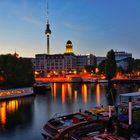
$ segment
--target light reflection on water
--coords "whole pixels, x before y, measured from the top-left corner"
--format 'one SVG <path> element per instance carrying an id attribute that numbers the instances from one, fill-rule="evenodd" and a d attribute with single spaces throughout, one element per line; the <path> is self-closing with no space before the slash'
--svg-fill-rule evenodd
<path id="1" fill-rule="evenodd" d="M 96 96 L 97 106 L 100 106 L 101 104 L 100 98 L 101 100 L 100 93 L 100 86 L 99 82 L 96 86 Z"/>
<path id="2" fill-rule="evenodd" d="M 18 100 L 12 100 L 8 102 L 2 102 L 0 105 L 0 121 L 3 129 L 6 124 L 6 119 L 7 115 L 11 113 L 16 113 L 14 112 L 18 110 L 18 106 L 20 105 L 20 100 L 18 103 Z"/>
<path id="3" fill-rule="evenodd" d="M 121 85 L 115 84 L 111 87 L 106 84 L 81 84 L 61 83 L 63 84 L 57 83 L 53 83 L 52 85 L 52 89 L 49 93 L 49 91 L 44 94 L 38 94 L 35 96 L 33 96 L 11 100 L 3 101 L 0 102 L 0 140 L 13 140 L 25 139 L 30 140 L 41 140 L 42 138 L 40 134 L 41 134 L 41 130 L 46 121 L 52 117 L 55 113 L 72 113 L 77 111 L 81 108 L 82 109 L 94 108 L 92 107 L 103 105 L 108 105 L 108 103 L 116 103 L 118 99 L 118 95 L 121 93 L 127 92 L 138 91 L 140 90 L 140 85 Z"/>

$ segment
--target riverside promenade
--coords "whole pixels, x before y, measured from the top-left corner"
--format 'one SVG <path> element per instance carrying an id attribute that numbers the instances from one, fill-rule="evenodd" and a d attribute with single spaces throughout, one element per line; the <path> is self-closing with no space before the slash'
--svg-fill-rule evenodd
<path id="1" fill-rule="evenodd" d="M 89 77 L 84 77 L 76 76 L 75 79 L 79 79 L 77 80 L 73 80 L 75 78 L 70 77 L 51 77 L 47 78 L 49 77 L 45 78 L 36 78 L 36 81 L 48 82 L 57 83 L 69 83 L 78 82 L 87 83 L 85 82 L 90 83 L 108 83 L 108 80 L 104 79 Z M 116 78 L 113 79 L 109 82 L 116 83 L 140 83 L 140 78 L 134 79 L 130 78 L 118 79 L 120 78 L 116 79 L 118 78 L 114 79 Z M 82 80 L 79 80 L 80 78 Z"/>
<path id="2" fill-rule="evenodd" d="M 22 88 L 14 89 L 4 90 L 0 90 L 0 100 L 10 99 L 13 98 L 17 98 L 27 96 L 29 96 L 34 94 L 32 87 L 28 87 L 30 88 Z"/>

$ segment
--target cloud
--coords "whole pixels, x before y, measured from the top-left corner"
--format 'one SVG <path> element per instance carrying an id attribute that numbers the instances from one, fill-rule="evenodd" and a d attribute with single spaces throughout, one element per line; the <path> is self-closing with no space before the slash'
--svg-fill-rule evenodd
<path id="1" fill-rule="evenodd" d="M 41 22 L 38 22 L 40 21 L 36 19 L 36 18 L 32 16 L 28 16 L 24 15 L 26 16 L 20 17 L 21 20 L 35 25 L 37 26 L 41 26 Z"/>
<path id="2" fill-rule="evenodd" d="M 62 24 L 71 31 L 78 32 L 87 32 L 94 29 L 95 28 L 90 27 L 92 26 L 87 26 L 83 24 L 84 25 L 80 24 L 67 22 L 63 22 Z"/>

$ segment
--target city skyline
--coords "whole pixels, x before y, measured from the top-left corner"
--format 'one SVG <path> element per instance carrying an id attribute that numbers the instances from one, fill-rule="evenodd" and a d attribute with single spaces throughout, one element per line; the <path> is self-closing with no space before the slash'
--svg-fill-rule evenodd
<path id="1" fill-rule="evenodd" d="M 104 1 L 92 0 L 79 0 L 75 1 L 69 0 L 70 1 L 60 0 L 49 0 L 49 12 L 50 26 L 52 33 L 50 37 L 50 50 L 52 54 L 59 53 L 64 53 L 67 40 L 72 40 L 74 47 L 74 53 L 79 54 L 83 54 L 92 53 L 97 56 L 105 56 L 107 52 L 111 49 L 132 53 L 134 58 L 140 58 L 138 50 L 140 43 L 139 39 L 140 33 L 140 26 L 139 28 L 140 20 L 139 18 L 140 14 L 140 1 L 125 0 L 122 2 L 121 0 L 115 1 L 108 0 Z M 0 49 L 2 54 L 8 53 L 12 53 L 16 50 L 21 56 L 33 57 L 38 53 L 46 53 L 46 38 L 45 33 L 47 10 L 47 1 L 43 0 L 34 2 L 33 0 L 16 0 L 13 2 L 10 0 L 4 0 L 0 2 L 0 15 L 1 19 L 0 24 L 1 28 L 0 39 Z"/>

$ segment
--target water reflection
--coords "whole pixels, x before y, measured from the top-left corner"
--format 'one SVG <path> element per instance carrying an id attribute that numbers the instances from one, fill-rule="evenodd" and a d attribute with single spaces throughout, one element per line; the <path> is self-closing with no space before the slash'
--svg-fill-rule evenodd
<path id="1" fill-rule="evenodd" d="M 83 103 L 86 104 L 87 102 L 87 85 L 86 84 L 82 84 L 82 93 Z"/>
<path id="2" fill-rule="evenodd" d="M 77 90 L 74 91 L 74 97 L 76 103 L 78 101 L 77 94 Z"/>
<path id="3" fill-rule="evenodd" d="M 100 99 L 101 101 L 100 93 L 101 95 L 100 90 L 100 85 L 101 84 L 97 83 L 96 88 L 96 94 L 97 106 L 100 106 L 101 104 Z"/>
<path id="4" fill-rule="evenodd" d="M 0 109 L 0 119 L 2 126 L 3 128 L 6 123 L 6 103 L 2 103 Z"/>
<path id="5" fill-rule="evenodd" d="M 19 105 L 18 100 L 11 100 L 13 101 L 5 102 L 0 103 L 0 122 L 2 125 L 2 127 L 3 129 L 6 124 L 6 122 L 7 114 L 11 113 L 15 113 L 18 109 Z"/>
<path id="6" fill-rule="evenodd" d="M 78 103 L 79 100 L 81 105 L 82 103 L 82 107 L 85 108 L 89 106 L 90 105 L 91 107 L 96 106 L 100 106 L 101 104 L 101 97 L 102 99 L 104 104 L 107 104 L 106 97 L 106 95 L 104 93 L 104 84 L 84 84 L 76 84 L 66 83 L 58 84 L 54 83 L 53 86 L 52 95 L 54 100 L 55 98 L 56 102 L 61 102 L 63 106 L 73 106 L 74 109 Z M 101 96 L 102 94 L 102 98 Z"/>
<path id="7" fill-rule="evenodd" d="M 52 89 L 54 90 L 52 91 L 54 99 L 56 99 L 56 83 L 54 83 Z"/>
<path id="8" fill-rule="evenodd" d="M 32 120 L 33 115 L 32 108 L 33 103 L 34 99 L 34 97 L 27 97 L 29 98 L 13 99 L 15 100 L 4 101 L 0 102 L 0 129 L 1 131 L 5 131 L 8 127 L 8 129 L 13 129 L 13 124 L 15 129 L 17 125 L 24 123 L 24 125 L 27 123 L 31 122 Z M 25 111 L 27 112 L 25 115 Z"/>
<path id="9" fill-rule="evenodd" d="M 126 84 L 122 85 L 117 84 L 109 85 L 104 83 L 100 84 L 96 84 L 92 83 L 92 84 L 69 83 L 53 83 L 52 86 L 52 90 L 48 91 L 44 94 L 38 94 L 34 97 L 29 97 L 12 100 L 0 102 L 0 140 L 18 140 L 22 138 L 22 139 L 33 140 L 42 140 L 41 133 L 42 128 L 46 121 L 52 117 L 57 113 L 62 115 L 62 113 L 68 114 L 70 113 L 77 112 L 81 108 L 82 110 L 92 108 L 96 106 L 103 105 L 113 104 L 118 102 L 119 94 L 122 93 L 130 92 L 135 91 L 140 91 L 140 85 L 136 84 Z"/>
<path id="10" fill-rule="evenodd" d="M 62 97 L 61 95 L 62 99 L 62 104 L 65 104 L 66 96 L 66 84 L 62 84 Z"/>

